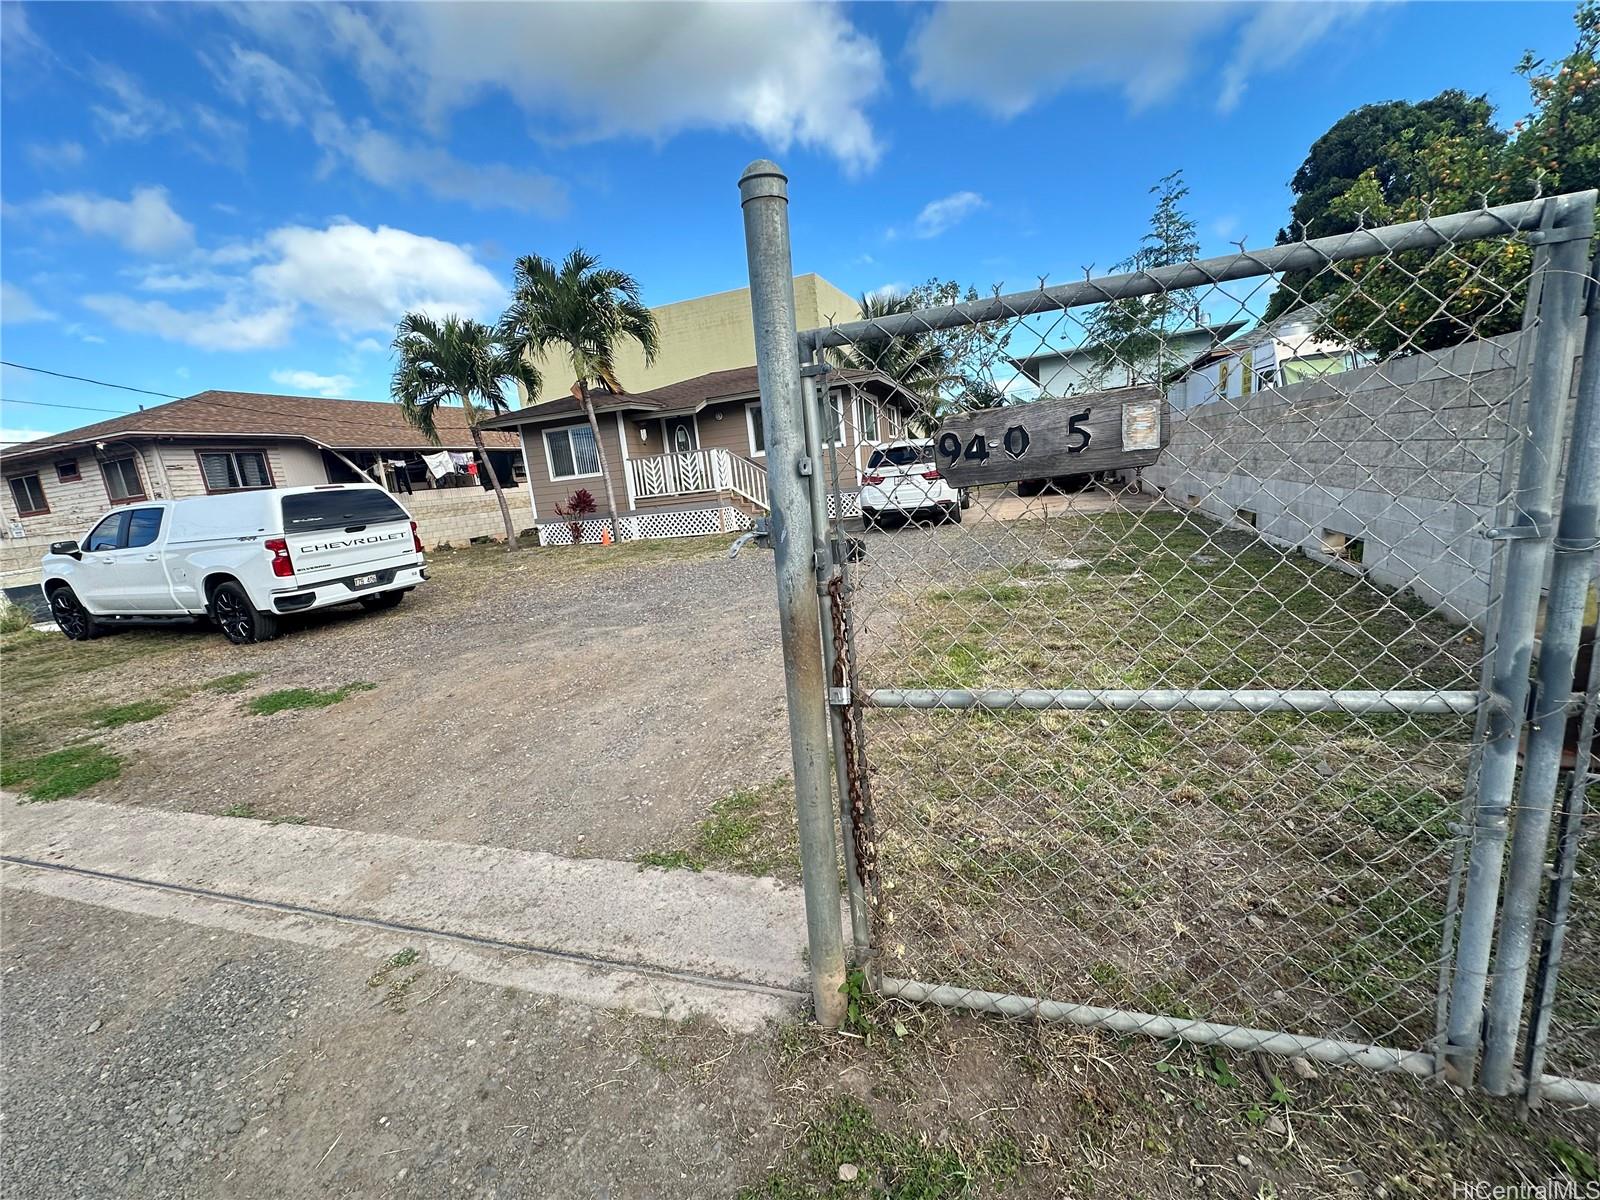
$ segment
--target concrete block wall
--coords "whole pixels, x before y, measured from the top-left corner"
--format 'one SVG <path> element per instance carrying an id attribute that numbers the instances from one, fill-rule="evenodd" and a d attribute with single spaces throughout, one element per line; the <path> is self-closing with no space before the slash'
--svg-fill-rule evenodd
<path id="1" fill-rule="evenodd" d="M 1480 624 L 1487 603 L 1492 545 L 1486 537 L 1507 472 L 1507 416 L 1513 397 L 1526 394 L 1526 372 L 1519 367 L 1520 333 L 1424 354 L 1173 413 L 1172 438 L 1159 462 L 1142 473 L 1145 488 L 1161 490 L 1176 507 L 1190 507 L 1218 520 L 1246 524 L 1240 513 L 1252 514 L 1257 534 L 1276 545 L 1297 548 L 1320 560 L 1338 563 L 1335 534 L 1362 540 L 1361 571 L 1386 586 L 1409 590 L 1456 619 Z"/>
<path id="2" fill-rule="evenodd" d="M 432 549 L 441 545 L 464 546 L 474 538 L 487 537 L 503 542 L 505 535 L 504 526 L 493 490 L 478 487 L 465 487 L 396 495 L 395 499 L 411 513 L 425 548 Z M 525 489 L 506 490 L 506 500 L 511 512 L 514 528 L 519 532 L 532 526 Z"/>

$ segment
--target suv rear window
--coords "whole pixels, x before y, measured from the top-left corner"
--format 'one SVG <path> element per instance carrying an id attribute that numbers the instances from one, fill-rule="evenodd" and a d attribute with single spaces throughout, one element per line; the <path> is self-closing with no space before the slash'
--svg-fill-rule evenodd
<path id="1" fill-rule="evenodd" d="M 374 489 L 343 489 L 294 494 L 283 498 L 282 508 L 285 533 L 306 532 L 407 520 L 405 511 L 385 493 Z"/>
<path id="2" fill-rule="evenodd" d="M 872 451 L 868 464 L 868 469 L 880 468 L 884 466 L 905 467 L 933 462 L 933 448 L 931 444 L 924 446 L 893 446 Z"/>

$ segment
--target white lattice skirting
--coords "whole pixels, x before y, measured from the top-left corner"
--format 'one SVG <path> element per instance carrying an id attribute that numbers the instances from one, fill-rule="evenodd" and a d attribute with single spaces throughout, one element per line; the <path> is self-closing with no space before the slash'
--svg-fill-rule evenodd
<path id="1" fill-rule="evenodd" d="M 827 515 L 830 520 L 836 519 L 840 516 L 838 502 L 842 500 L 843 508 L 844 517 L 859 516 L 861 512 L 859 496 L 859 492 L 842 492 L 837 495 L 830 491 L 827 498 Z"/>
<path id="2" fill-rule="evenodd" d="M 636 513 L 618 517 L 619 533 L 624 540 L 702 536 L 751 528 L 750 518 L 742 511 L 730 505 L 700 509 Z M 573 544 L 570 521 L 552 521 L 538 524 L 541 546 L 569 546 Z M 599 543 L 610 522 L 604 518 L 589 518 L 582 522 L 582 542 L 586 544 Z"/>

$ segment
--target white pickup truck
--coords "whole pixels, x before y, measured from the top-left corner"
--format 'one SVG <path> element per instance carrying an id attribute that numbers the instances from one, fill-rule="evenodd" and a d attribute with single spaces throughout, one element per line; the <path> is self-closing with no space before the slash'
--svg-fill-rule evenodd
<path id="1" fill-rule="evenodd" d="M 83 540 L 54 542 L 43 560 L 42 587 L 55 621 L 67 637 L 79 641 L 97 636 L 111 623 L 209 617 L 235 645 L 266 641 L 278 635 L 278 616 L 353 602 L 371 610 L 392 607 L 427 577 L 417 525 L 390 495 L 378 486 L 342 484 L 252 491 L 128 505 L 103 516 Z"/>

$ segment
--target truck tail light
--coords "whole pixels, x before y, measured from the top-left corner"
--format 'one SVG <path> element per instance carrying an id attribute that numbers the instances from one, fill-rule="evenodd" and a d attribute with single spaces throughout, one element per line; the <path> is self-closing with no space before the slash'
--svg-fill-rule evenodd
<path id="1" fill-rule="evenodd" d="M 264 541 L 264 547 L 272 556 L 271 568 L 275 577 L 291 577 L 294 573 L 294 569 L 286 540 L 282 538 L 271 538 Z"/>
<path id="2" fill-rule="evenodd" d="M 880 485 L 884 483 L 884 476 L 876 474 L 862 476 L 863 484 L 871 486 Z"/>
<path id="3" fill-rule="evenodd" d="M 424 553 L 424 547 L 419 535 L 417 522 L 413 520 L 409 522 L 412 534 L 415 553 L 420 554 Z"/>
<path id="4" fill-rule="evenodd" d="M 931 481 L 937 481 L 942 478 L 941 473 L 937 469 L 933 470 L 922 472 L 922 478 Z"/>

